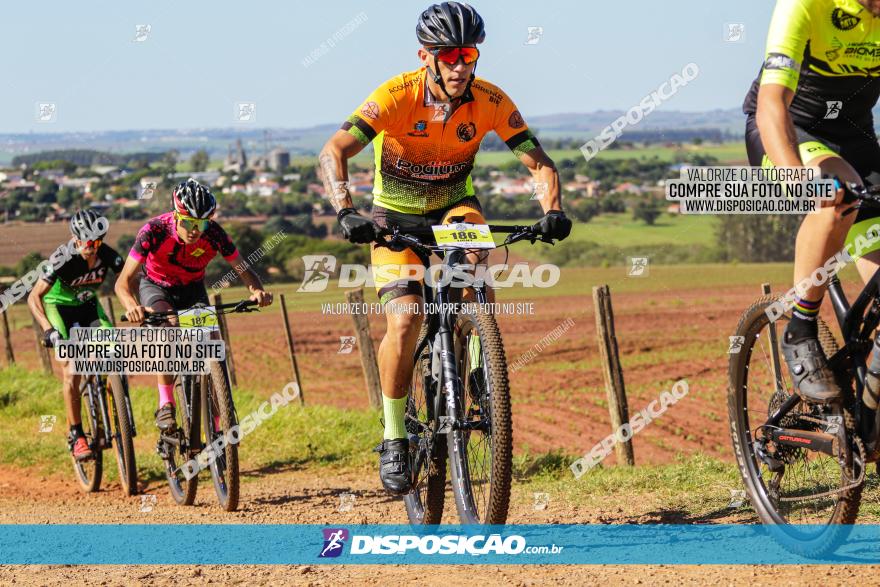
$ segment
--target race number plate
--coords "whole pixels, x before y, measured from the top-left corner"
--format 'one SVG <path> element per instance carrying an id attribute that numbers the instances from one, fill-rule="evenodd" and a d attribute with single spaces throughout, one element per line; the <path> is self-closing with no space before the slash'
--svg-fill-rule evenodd
<path id="1" fill-rule="evenodd" d="M 441 225 L 431 226 L 438 245 L 443 248 L 486 249 L 496 248 L 490 229 L 487 225 L 481 225 L 465 223 Z"/>
<path id="2" fill-rule="evenodd" d="M 212 332 L 218 330 L 218 321 L 216 311 L 213 305 L 201 308 L 192 308 L 178 312 L 178 323 L 181 328 L 202 328 Z"/>

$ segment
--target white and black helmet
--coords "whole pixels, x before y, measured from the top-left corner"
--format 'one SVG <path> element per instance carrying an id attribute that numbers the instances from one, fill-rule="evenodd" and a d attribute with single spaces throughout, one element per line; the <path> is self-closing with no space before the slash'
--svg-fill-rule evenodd
<path id="1" fill-rule="evenodd" d="M 195 218 L 204 219 L 212 217 L 216 209 L 217 204 L 214 196 L 208 187 L 191 178 L 177 185 L 172 192 L 172 205 L 174 210 L 180 214 Z"/>
<path id="2" fill-rule="evenodd" d="M 458 47 L 473 45 L 482 43 L 485 37 L 484 21 L 474 8 L 467 4 L 451 1 L 432 5 L 421 14 L 416 29 L 418 41 L 424 46 L 433 47 L 449 46 Z"/>
<path id="3" fill-rule="evenodd" d="M 91 209 L 85 209 L 77 212 L 70 218 L 70 229 L 73 236 L 79 240 L 96 240 L 104 237 L 107 233 L 109 226 L 109 222 L 95 211 Z"/>

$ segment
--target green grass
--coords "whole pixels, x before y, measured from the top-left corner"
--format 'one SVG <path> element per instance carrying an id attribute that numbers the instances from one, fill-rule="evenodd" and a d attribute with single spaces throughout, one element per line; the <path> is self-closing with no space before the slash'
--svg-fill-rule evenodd
<path id="1" fill-rule="evenodd" d="M 303 409 L 297 402 L 280 408 L 271 418 L 262 422 L 243 442 L 241 453 L 244 470 L 283 469 L 329 465 L 362 467 L 374 460 L 370 450 L 375 444 L 381 429 L 377 414 L 369 411 L 342 410 L 326 406 L 307 406 Z M 60 381 L 54 377 L 15 366 L 0 370 L 0 430 L 4 430 L 4 446 L 0 454 L 0 464 L 21 467 L 35 467 L 44 474 L 72 472 L 66 441 L 67 428 Z M 155 387 L 131 389 L 137 429 L 136 448 L 140 476 L 144 479 L 157 479 L 163 477 L 163 464 L 154 451 L 157 435 L 153 422 L 156 399 Z M 246 389 L 235 389 L 236 408 L 240 418 L 257 410 L 265 399 Z M 116 478 L 115 458 L 111 452 L 104 452 L 105 475 L 112 480 Z M 39 432 L 42 415 L 54 415 L 57 419 L 53 430 L 47 434 Z"/>
<path id="2" fill-rule="evenodd" d="M 521 454 L 514 457 L 514 501 L 529 508 L 536 492 L 548 494 L 551 508 L 579 506 L 591 515 L 617 522 L 704 523 L 721 520 L 757 521 L 747 505 L 735 510 L 729 507 L 731 491 L 743 487 L 735 466 L 703 455 L 679 456 L 673 464 L 629 467 L 607 467 L 601 464 L 575 479 L 569 467 L 576 457 L 556 450 L 539 455 Z M 245 482 L 259 481 L 262 474 L 307 469 L 318 475 L 323 467 L 362 471 L 366 475 L 374 473 L 375 456 L 370 452 L 379 432 L 376 412 L 344 410 L 323 406 L 301 407 L 295 403 L 281 408 L 244 440 L 241 453 Z M 50 376 L 14 367 L 0 370 L 0 427 L 4 432 L 4 448 L 0 453 L 0 465 L 35 469 L 40 475 L 73 475 L 66 446 L 63 404 L 58 381 Z M 139 476 L 143 480 L 160 481 L 163 477 L 162 463 L 153 449 L 157 436 L 152 424 L 155 390 L 140 388 L 131 390 L 139 432 L 136 442 Z M 860 521 L 876 521 L 880 516 L 877 475 L 870 475 L 864 498 Z M 265 401 L 246 389 L 236 390 L 236 402 L 240 418 L 254 411 Z M 111 452 L 105 452 L 105 479 L 116 480 L 116 465 Z M 38 432 L 42 414 L 58 417 L 53 432 Z"/>
<path id="3" fill-rule="evenodd" d="M 567 241 L 590 241 L 607 246 L 626 247 L 636 245 L 657 245 L 664 244 L 713 246 L 715 242 L 715 231 L 719 221 L 719 217 L 707 215 L 662 214 L 651 227 L 642 221 L 633 219 L 631 213 L 601 214 L 587 221 L 574 223 L 572 232 Z M 517 250 L 518 254 L 528 252 L 528 248 L 520 246 Z M 526 220 L 510 222 L 514 224 L 526 223 Z"/>

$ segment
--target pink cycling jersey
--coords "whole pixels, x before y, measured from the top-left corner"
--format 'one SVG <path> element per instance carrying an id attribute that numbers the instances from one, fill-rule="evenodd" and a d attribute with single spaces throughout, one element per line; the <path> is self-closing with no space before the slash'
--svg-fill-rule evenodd
<path id="1" fill-rule="evenodd" d="M 219 253 L 232 265 L 240 254 L 226 232 L 213 220 L 195 243 L 185 244 L 177 234 L 173 212 L 168 212 L 152 219 L 140 229 L 129 256 L 145 265 L 146 275 L 149 280 L 163 287 L 175 287 L 203 280 L 206 266 Z"/>

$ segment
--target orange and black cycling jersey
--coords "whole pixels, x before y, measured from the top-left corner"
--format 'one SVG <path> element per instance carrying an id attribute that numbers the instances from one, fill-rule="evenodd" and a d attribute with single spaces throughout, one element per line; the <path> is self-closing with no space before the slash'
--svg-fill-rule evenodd
<path id="1" fill-rule="evenodd" d="M 435 100 L 427 88 L 427 75 L 424 67 L 418 70 L 401 74 L 382 84 L 359 106 L 342 127 L 364 144 L 374 141 L 376 170 L 373 193 L 375 205 L 406 214 L 420 214 L 447 207 L 475 192 L 470 175 L 481 140 L 490 131 L 495 131 L 516 155 L 534 150 L 539 144 L 510 98 L 498 87 L 478 77 L 473 81 L 458 107 L 450 113 L 448 103 Z"/>

